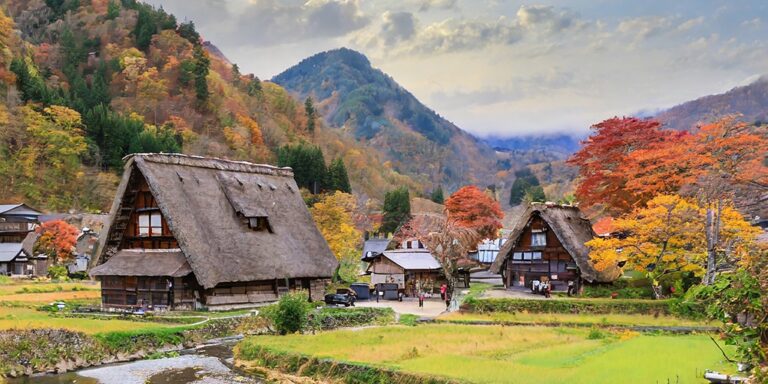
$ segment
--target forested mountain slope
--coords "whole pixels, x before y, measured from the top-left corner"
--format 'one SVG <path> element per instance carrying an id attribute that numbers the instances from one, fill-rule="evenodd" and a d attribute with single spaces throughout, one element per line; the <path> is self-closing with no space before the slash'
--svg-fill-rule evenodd
<path id="1" fill-rule="evenodd" d="M 311 97 L 320 113 L 329 125 L 348 132 L 382 155 L 393 169 L 434 185 L 443 184 L 450 190 L 467 183 L 488 184 L 496 170 L 496 160 L 494 152 L 489 146 L 460 129 L 424 105 L 410 93 L 381 71 L 372 67 L 368 59 L 362 54 L 346 48 L 342 48 L 313 55 L 274 77 L 273 81 L 281 85 L 301 98 Z"/>
<path id="2" fill-rule="evenodd" d="M 355 192 L 379 198 L 393 185 L 407 185 L 414 189 L 423 189 L 409 178 L 381 165 L 378 156 L 336 130 L 327 129 L 321 124 L 310 130 L 304 107 L 276 84 L 243 74 L 220 53 L 209 54 L 192 22 L 180 23 L 170 14 L 134 0 L 2 0 L 0 4 L 0 91 L 6 95 L 0 106 L 0 201 L 25 201 L 44 210 L 103 210 L 108 208 L 122 165 L 122 157 L 133 152 L 179 152 L 276 164 L 281 147 L 302 142 L 321 147 L 327 164 L 334 158 L 343 157 Z"/>
<path id="3" fill-rule="evenodd" d="M 768 119 L 768 77 L 762 77 L 756 81 L 748 85 L 734 88 L 726 93 L 702 97 L 676 106 L 658 114 L 656 118 L 669 128 L 679 130 L 688 130 L 694 127 L 699 123 L 707 123 L 728 115 L 740 115 L 739 119 L 746 122 L 765 123 Z"/>

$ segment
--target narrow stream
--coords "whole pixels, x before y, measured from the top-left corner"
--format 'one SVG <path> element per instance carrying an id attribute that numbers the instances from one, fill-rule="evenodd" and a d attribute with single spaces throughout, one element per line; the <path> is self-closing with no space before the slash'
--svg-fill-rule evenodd
<path id="1" fill-rule="evenodd" d="M 264 384 L 262 380 L 244 375 L 233 369 L 233 354 L 232 349 L 236 341 L 229 340 L 217 344 L 213 344 L 193 349 L 181 351 L 179 357 L 174 357 L 150 360 L 143 360 L 89 368 L 74 372 L 52 375 L 44 375 L 11 379 L 7 379 L 8 384 L 63 384 L 67 383 L 88 384 L 185 384 L 193 383 L 198 384 L 223 384 L 236 382 L 241 383 Z"/>

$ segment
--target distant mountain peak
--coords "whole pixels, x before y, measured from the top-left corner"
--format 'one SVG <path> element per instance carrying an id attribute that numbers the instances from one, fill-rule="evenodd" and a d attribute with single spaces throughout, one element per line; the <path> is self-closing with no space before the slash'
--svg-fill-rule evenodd
<path id="1" fill-rule="evenodd" d="M 282 86 L 301 98 L 312 97 L 329 126 L 346 129 L 357 139 L 369 143 L 393 164 L 394 170 L 421 177 L 428 176 L 431 182 L 455 186 L 479 178 L 490 178 L 494 171 L 494 152 L 486 145 L 442 117 L 426 106 L 388 75 L 373 67 L 365 55 L 348 48 L 340 48 L 312 55 L 274 77 L 272 81 Z"/>

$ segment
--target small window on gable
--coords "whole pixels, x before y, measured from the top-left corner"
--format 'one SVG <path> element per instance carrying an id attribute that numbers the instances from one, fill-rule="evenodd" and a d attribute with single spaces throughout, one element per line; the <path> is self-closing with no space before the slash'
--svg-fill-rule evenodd
<path id="1" fill-rule="evenodd" d="M 139 237 L 145 237 L 162 236 L 162 217 L 160 212 L 148 212 L 139 214 L 138 219 L 138 233 L 137 233 Z"/>
<path id="2" fill-rule="evenodd" d="M 531 246 L 546 246 L 546 233 L 541 231 L 538 231 L 534 230 L 531 235 Z"/>
<path id="3" fill-rule="evenodd" d="M 269 223 L 268 217 L 260 216 L 262 217 L 254 217 L 248 218 L 249 227 L 256 231 L 266 231 L 270 233 L 274 233 Z"/>

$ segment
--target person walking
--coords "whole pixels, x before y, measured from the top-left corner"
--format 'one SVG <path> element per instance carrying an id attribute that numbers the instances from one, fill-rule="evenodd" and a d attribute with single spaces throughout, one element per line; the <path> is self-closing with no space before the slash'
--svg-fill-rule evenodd
<path id="1" fill-rule="evenodd" d="M 425 292 L 421 291 L 418 293 L 419 307 L 419 308 L 423 308 L 424 306 L 424 293 Z"/>
<path id="2" fill-rule="evenodd" d="M 447 299 L 446 298 L 447 289 L 447 285 L 444 283 L 443 283 L 440 288 L 441 298 L 443 300 Z"/>

